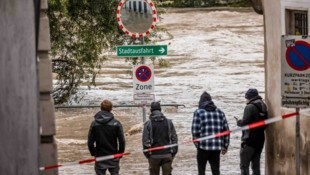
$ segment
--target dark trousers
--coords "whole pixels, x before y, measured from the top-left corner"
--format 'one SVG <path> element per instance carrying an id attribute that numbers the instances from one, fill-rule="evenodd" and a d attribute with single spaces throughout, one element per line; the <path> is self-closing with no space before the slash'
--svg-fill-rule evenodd
<path id="1" fill-rule="evenodd" d="M 197 153 L 198 171 L 198 175 L 205 175 L 205 171 L 207 162 L 209 162 L 209 163 L 211 167 L 212 175 L 219 175 L 220 173 L 220 151 L 211 151 L 203 150 L 199 148 L 197 149 Z"/>
<path id="2" fill-rule="evenodd" d="M 260 160 L 262 149 L 263 148 L 254 148 L 242 143 L 240 153 L 240 163 L 241 175 L 250 175 L 249 168 L 251 162 L 251 166 L 253 173 L 253 175 L 260 175 Z"/>
<path id="3" fill-rule="evenodd" d="M 171 157 L 169 158 L 150 158 L 148 159 L 149 163 L 149 169 L 150 175 L 159 175 L 160 173 L 160 166 L 162 169 L 162 175 L 171 175 L 172 171 L 172 166 L 173 158 Z"/>
<path id="4" fill-rule="evenodd" d="M 106 175 L 106 174 L 107 169 L 110 173 L 110 175 L 119 175 L 119 169 L 120 171 L 119 163 L 119 159 L 111 159 L 113 160 L 109 160 L 97 162 L 95 164 L 95 169 L 96 175 Z"/>

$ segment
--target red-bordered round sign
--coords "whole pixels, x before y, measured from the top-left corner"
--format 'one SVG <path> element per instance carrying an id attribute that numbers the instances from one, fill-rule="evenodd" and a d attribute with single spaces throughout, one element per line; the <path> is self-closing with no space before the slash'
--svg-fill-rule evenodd
<path id="1" fill-rule="evenodd" d="M 121 0 L 118 5 L 117 10 L 117 21 L 119 26 L 125 33 L 126 34 L 134 38 L 136 38 L 146 36 L 150 34 L 152 30 L 156 29 L 155 28 L 155 25 L 157 21 L 157 12 L 153 2 L 150 0 L 144 0 L 144 2 L 148 3 L 152 10 L 152 24 L 151 24 L 149 29 L 143 33 L 133 33 L 127 29 L 124 25 L 122 21 L 121 10 L 122 6 L 129 0 Z"/>
<path id="2" fill-rule="evenodd" d="M 152 76 L 152 70 L 147 66 L 143 65 L 139 67 L 136 70 L 135 75 L 138 81 L 139 80 L 141 82 L 145 82 L 149 81 Z"/>

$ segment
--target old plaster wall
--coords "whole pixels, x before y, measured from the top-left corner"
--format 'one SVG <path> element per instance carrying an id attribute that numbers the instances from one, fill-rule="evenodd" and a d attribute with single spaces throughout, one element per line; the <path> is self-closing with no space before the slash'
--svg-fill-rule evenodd
<path id="1" fill-rule="evenodd" d="M 263 0 L 264 11 L 265 33 L 265 49 L 266 93 L 266 99 L 270 112 L 270 116 L 275 117 L 295 111 L 294 109 L 282 108 L 281 105 L 281 35 L 285 35 L 285 8 L 305 9 L 310 8 L 310 4 L 308 0 Z M 294 175 L 296 171 L 295 160 L 295 118 L 292 118 L 269 126 L 266 133 L 266 175 Z M 310 109 L 302 109 L 301 112 L 301 165 L 301 175 L 309 175 L 310 171 L 310 132 L 309 128 L 310 124 Z"/>

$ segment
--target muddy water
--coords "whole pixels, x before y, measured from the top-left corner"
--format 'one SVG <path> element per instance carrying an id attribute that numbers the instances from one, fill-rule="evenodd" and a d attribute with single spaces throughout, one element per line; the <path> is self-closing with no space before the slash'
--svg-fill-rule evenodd
<path id="1" fill-rule="evenodd" d="M 176 103 L 183 104 L 187 107 L 177 109 L 171 108 L 162 108 L 167 117 L 173 120 L 179 137 L 180 143 L 191 138 L 190 130 L 193 112 L 196 108 L 200 94 L 205 90 L 211 94 L 216 105 L 225 112 L 231 129 L 235 128 L 234 116 L 242 116 L 244 105 L 244 92 L 251 87 L 256 87 L 264 98 L 264 72 L 263 49 L 263 20 L 261 16 L 251 12 L 222 11 L 184 10 L 172 10 L 163 15 L 159 25 L 168 29 L 173 38 L 163 34 L 161 44 L 168 44 L 169 54 L 165 59 L 169 61 L 171 66 L 167 68 L 160 68 L 155 60 L 155 90 L 156 100 L 161 100 L 162 103 Z M 64 109 L 56 111 L 58 155 L 60 163 L 82 160 L 90 157 L 86 144 L 87 135 L 89 126 L 97 109 Z M 132 65 L 120 58 L 116 58 L 115 53 L 111 53 L 109 61 L 103 63 L 103 68 L 98 79 L 98 86 L 90 90 L 82 87 L 80 92 L 85 95 L 81 104 L 98 104 L 104 98 L 110 99 L 116 104 L 132 104 L 133 100 L 131 71 Z M 121 162 L 121 174 L 136 175 L 143 175 L 148 174 L 148 164 L 141 151 L 141 134 L 142 112 L 141 108 L 115 108 L 114 112 L 117 118 L 122 122 L 124 129 L 127 134 L 126 139 L 127 143 L 126 150 L 134 153 L 123 158 Z M 191 144 L 181 144 L 174 163 L 173 175 L 192 175 L 197 174 L 195 147 Z M 221 175 L 239 175 L 239 149 L 241 133 L 231 134 L 231 143 L 227 154 L 221 157 Z M 59 170 L 59 174 L 94 174 L 93 163 L 81 166 L 67 167 Z M 264 171 L 264 157 L 261 164 L 262 173 Z M 127 133 L 135 127 L 137 132 Z M 209 166 L 207 166 L 207 174 L 211 174 Z"/>

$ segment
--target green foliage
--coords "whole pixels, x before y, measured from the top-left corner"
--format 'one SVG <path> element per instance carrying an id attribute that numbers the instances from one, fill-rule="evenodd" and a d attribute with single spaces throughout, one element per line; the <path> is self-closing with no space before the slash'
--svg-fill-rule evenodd
<path id="1" fill-rule="evenodd" d="M 251 5 L 250 0 L 163 0 L 158 3 L 158 4 L 163 7 L 208 7 L 225 6 L 244 7 Z"/>
<path id="2" fill-rule="evenodd" d="M 247 7 L 251 6 L 251 1 L 249 0 L 239 0 L 241 1 L 237 1 L 235 2 L 230 4 L 230 6 L 235 7 Z"/>
<path id="3" fill-rule="evenodd" d="M 96 70 L 100 69 L 100 65 L 105 59 L 105 57 L 99 55 L 104 51 L 113 48 L 117 42 L 122 42 L 116 38 L 120 35 L 117 25 L 115 11 L 118 1 L 116 0 L 50 0 L 48 2 L 49 8 L 47 13 L 50 21 L 51 43 L 52 43 L 51 54 L 53 65 L 53 72 L 57 74 L 57 85 L 54 89 L 53 96 L 56 104 L 62 103 L 66 102 L 71 95 L 76 93 L 78 87 L 82 81 L 87 81 L 91 84 L 95 83 Z"/>
<path id="4" fill-rule="evenodd" d="M 116 45 L 131 44 L 137 44 L 136 40 L 124 35 L 122 31 L 118 28 L 116 17 L 116 10 L 119 0 L 48 0 L 48 5 L 49 7 L 47 12 L 50 22 L 51 43 L 52 45 L 50 56 L 51 55 L 53 66 L 53 73 L 55 73 L 57 82 L 54 86 L 53 97 L 56 104 L 66 103 L 71 97 L 75 98 L 78 97 L 73 95 L 77 93 L 79 85 L 96 86 L 95 80 L 101 66 L 106 59 L 104 55 L 107 51 L 114 50 Z M 156 30 L 152 35 L 153 39 L 145 38 L 146 43 L 156 42 L 156 31 L 162 31 L 162 29 L 156 29 Z M 134 65 L 140 63 L 138 58 L 125 59 Z M 160 3 L 158 0 L 152 0 L 155 4 Z M 106 62 L 105 64 L 110 64 Z"/>

